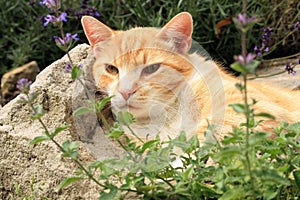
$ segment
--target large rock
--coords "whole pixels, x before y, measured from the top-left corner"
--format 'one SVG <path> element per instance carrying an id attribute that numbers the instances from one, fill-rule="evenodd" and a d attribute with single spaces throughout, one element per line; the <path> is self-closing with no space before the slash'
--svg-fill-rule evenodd
<path id="1" fill-rule="evenodd" d="M 99 192 L 99 188 L 93 183 L 87 180 L 76 183 L 60 191 L 56 189 L 60 182 L 65 178 L 72 175 L 78 168 L 70 159 L 62 157 L 61 153 L 53 143 L 49 142 L 44 142 L 33 147 L 28 145 L 29 141 L 39 135 L 43 134 L 42 126 L 36 121 L 31 120 L 29 116 L 31 112 L 28 106 L 18 103 L 22 95 L 19 95 L 3 107 L 0 111 L 0 142 L 1 146 L 0 151 L 0 199 L 18 199 L 16 187 L 20 187 L 22 197 L 31 195 L 36 193 L 34 199 L 40 199 L 43 197 L 54 199 L 97 199 Z M 71 81 L 70 74 L 62 73 L 67 61 L 67 55 L 63 58 L 53 63 L 39 74 L 31 87 L 31 92 L 35 91 L 40 93 L 36 103 L 42 104 L 47 114 L 42 118 L 49 130 L 53 130 L 57 127 L 67 124 L 72 124 L 73 120 L 71 116 L 72 110 L 72 99 L 74 83 Z M 55 139 L 60 143 L 66 140 L 77 140 L 80 146 L 80 158 L 84 163 L 88 163 L 93 160 L 91 153 L 80 141 L 75 129 L 70 129 L 59 134 Z M 85 63 L 89 49 L 88 45 L 83 44 L 76 47 L 70 53 L 74 63 Z M 31 180 L 34 184 L 35 190 L 31 192 Z"/>
<path id="2" fill-rule="evenodd" d="M 27 78 L 33 82 L 40 71 L 36 61 L 33 61 L 29 63 L 24 65 L 4 74 L 2 77 L 1 82 L 2 104 L 5 104 L 15 97 L 19 94 L 19 92 L 16 87 L 16 84 L 19 79 L 23 78 Z"/>
<path id="3" fill-rule="evenodd" d="M 274 74 L 279 74 L 277 75 L 263 78 L 259 79 L 256 79 L 256 81 L 260 81 L 277 86 L 293 90 L 299 90 L 300 88 L 300 64 L 296 65 L 295 64 L 297 61 L 297 59 L 290 59 L 288 60 L 283 60 L 279 62 L 270 62 L 266 63 L 263 67 L 258 68 L 257 73 L 259 75 L 264 76 Z M 295 76 L 291 75 L 293 74 L 288 74 L 285 70 L 285 64 L 287 63 L 291 63 L 295 66 L 294 69 L 297 72 Z M 280 73 L 284 71 L 286 72 L 282 73 Z"/>

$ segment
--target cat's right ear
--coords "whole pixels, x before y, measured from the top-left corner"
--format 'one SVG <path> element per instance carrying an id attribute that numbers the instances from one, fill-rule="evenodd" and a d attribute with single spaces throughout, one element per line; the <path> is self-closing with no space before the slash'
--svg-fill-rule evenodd
<path id="1" fill-rule="evenodd" d="M 92 49 L 95 50 L 95 45 L 100 42 L 107 40 L 116 34 L 114 30 L 102 23 L 95 18 L 90 16 L 83 16 L 81 20 L 82 25 L 86 36 L 90 44 Z"/>

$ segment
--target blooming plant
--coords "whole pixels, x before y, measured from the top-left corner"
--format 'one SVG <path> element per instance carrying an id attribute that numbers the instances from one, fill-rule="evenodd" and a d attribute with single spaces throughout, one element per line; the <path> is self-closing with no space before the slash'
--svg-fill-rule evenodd
<path id="1" fill-rule="evenodd" d="M 80 40 L 77 33 L 74 34 L 68 33 L 65 34 L 63 28 L 63 22 L 67 22 L 67 13 L 65 12 L 60 12 L 61 5 L 60 0 L 44 0 L 40 2 L 41 5 L 45 5 L 50 11 L 54 13 L 53 15 L 48 14 L 44 19 L 44 26 L 47 26 L 49 23 L 52 24 L 60 29 L 61 37 L 57 36 L 53 36 L 54 39 L 57 46 L 67 54 L 69 59 L 69 63 L 66 64 L 66 68 L 65 71 L 69 71 L 70 66 L 75 68 L 79 68 L 78 67 L 77 65 L 73 65 L 73 62 L 69 54 L 69 49 L 73 46 L 74 42 Z"/>
<path id="2" fill-rule="evenodd" d="M 247 53 L 246 44 L 246 34 L 257 21 L 257 17 L 248 17 L 245 12 L 234 19 L 237 27 L 241 32 L 242 50 L 241 54 L 235 57 L 236 62 L 231 65 L 232 69 L 240 72 L 244 82 L 236 84 L 237 88 L 243 95 L 243 102 L 230 105 L 236 113 L 245 115 L 245 122 L 236 127 L 220 142 L 208 138 L 204 144 L 200 144 L 196 135 L 188 140 L 184 132 L 174 139 L 162 142 L 159 137 L 148 141 L 144 141 L 141 146 L 126 136 L 124 143 L 120 137 L 125 135 L 121 125 L 126 126 L 130 129 L 131 124 L 135 122 L 134 116 L 126 112 L 117 114 L 117 123 L 110 127 L 101 113 L 105 105 L 112 97 L 106 98 L 99 102 L 90 101 L 89 107 L 83 107 L 76 110 L 73 116 L 94 112 L 99 114 L 107 130 L 106 136 L 116 140 L 126 153 L 121 159 L 108 159 L 91 163 L 86 167 L 78 159 L 77 143 L 69 140 L 60 145 L 55 139 L 56 135 L 70 126 L 57 127 L 54 131 L 48 130 L 42 119 L 45 113 L 40 105 L 34 105 L 38 93 L 30 93 L 30 82 L 26 79 L 21 79 L 17 86 L 23 94 L 21 102 L 29 105 L 33 111 L 31 118 L 40 121 L 46 133 L 35 138 L 29 144 L 36 144 L 49 139 L 62 151 L 63 155 L 71 158 L 79 167 L 79 171 L 73 176 L 66 179 L 59 185 L 59 190 L 75 181 L 87 178 L 99 185 L 100 199 L 123 199 L 135 193 L 137 197 L 145 199 L 288 199 L 297 198 L 300 194 L 300 144 L 299 140 L 300 134 L 300 123 L 292 124 L 283 123 L 274 128 L 276 135 L 275 139 L 269 141 L 270 133 L 255 131 L 255 127 L 263 121 L 258 121 L 255 117 L 275 118 L 267 113 L 256 113 L 253 107 L 257 102 L 253 99 L 250 103 L 247 91 L 248 76 L 254 73 L 260 62 L 256 59 L 260 56 L 258 49 L 255 53 Z M 61 37 L 55 36 L 54 40 L 58 47 L 66 52 L 70 59 L 66 65 L 65 72 L 70 72 L 73 80 L 79 80 L 82 73 L 81 65 L 74 65 L 68 53 L 73 43 L 78 40 L 77 34 L 63 33 L 63 23 L 67 21 L 67 16 L 60 11 L 60 0 L 44 0 L 40 3 L 44 5 L 54 14 L 46 16 L 44 25 L 52 24 L 61 30 Z M 172 162 L 177 158 L 174 152 L 174 148 L 180 148 L 184 154 L 180 156 L 181 166 L 173 166 Z M 264 37 L 260 51 L 267 52 L 270 33 L 269 28 Z M 293 66 L 289 64 L 284 71 L 290 73 L 295 74 Z M 206 132 L 207 136 L 214 133 L 213 124 Z M 215 164 L 211 165 L 206 162 L 210 158 Z"/>

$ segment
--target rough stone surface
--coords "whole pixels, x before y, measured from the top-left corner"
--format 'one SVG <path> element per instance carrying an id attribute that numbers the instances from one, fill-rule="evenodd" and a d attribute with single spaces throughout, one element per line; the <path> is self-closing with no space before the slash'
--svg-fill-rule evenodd
<path id="1" fill-rule="evenodd" d="M 286 72 L 278 75 L 264 78 L 260 79 L 256 79 L 256 81 L 262 81 L 266 83 L 281 87 L 288 88 L 286 89 L 299 90 L 300 88 L 300 65 L 296 65 L 294 69 L 297 73 L 296 76 L 291 75 Z M 296 63 L 297 61 L 298 60 L 285 60 L 281 62 L 273 63 L 268 63 L 265 67 L 259 68 L 258 67 L 257 74 L 262 75 L 275 74 L 280 72 L 284 70 L 285 69 L 285 65 L 287 62 L 292 63 Z"/>
<path id="2" fill-rule="evenodd" d="M 24 65 L 4 74 L 2 77 L 1 82 L 2 104 L 5 104 L 15 97 L 19 94 L 19 92 L 16 88 L 16 84 L 19 79 L 23 78 L 27 78 L 33 82 L 40 71 L 40 70 L 36 61 L 33 61 L 29 63 Z"/>
<path id="3" fill-rule="evenodd" d="M 34 199 L 40 199 L 44 197 L 52 199 L 97 199 L 99 192 L 99 188 L 94 184 L 87 180 L 76 183 L 60 191 L 56 189 L 60 182 L 65 178 L 72 175 L 78 168 L 73 162 L 62 156 L 58 149 L 53 143 L 47 142 L 40 143 L 34 147 L 28 145 L 30 140 L 39 135 L 43 134 L 43 130 L 38 121 L 32 121 L 29 117 L 31 112 L 27 105 L 18 103 L 22 95 L 19 95 L 3 107 L 0 111 L 0 192 L 0 199 L 18 199 L 16 186 L 20 187 L 20 197 L 34 195 Z M 48 67 L 37 76 L 36 81 L 32 84 L 31 91 L 40 92 L 37 103 L 42 104 L 47 113 L 43 118 L 44 121 L 49 130 L 53 130 L 61 125 L 73 123 L 71 115 L 72 111 L 72 96 L 74 84 L 71 79 L 69 74 L 62 73 L 67 61 L 67 57 L 65 56 Z M 74 63 L 82 63 L 87 56 L 89 49 L 89 45 L 79 45 L 70 52 L 72 58 Z M 56 138 L 60 144 L 67 139 L 74 140 L 79 139 L 75 131 L 71 129 L 60 133 Z M 81 148 L 80 154 L 80 158 L 84 163 L 88 163 L 94 159 L 82 142 L 78 141 Z M 34 184 L 34 191 L 30 190 L 31 180 Z"/>

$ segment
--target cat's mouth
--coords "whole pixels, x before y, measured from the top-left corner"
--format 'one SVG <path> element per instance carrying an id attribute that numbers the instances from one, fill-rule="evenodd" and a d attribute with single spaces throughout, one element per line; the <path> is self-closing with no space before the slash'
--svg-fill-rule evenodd
<path id="1" fill-rule="evenodd" d="M 119 110 L 128 110 L 126 111 L 135 110 L 139 110 L 143 108 L 135 106 L 134 106 L 130 104 L 126 104 L 124 105 L 120 107 L 119 106 Z"/>

